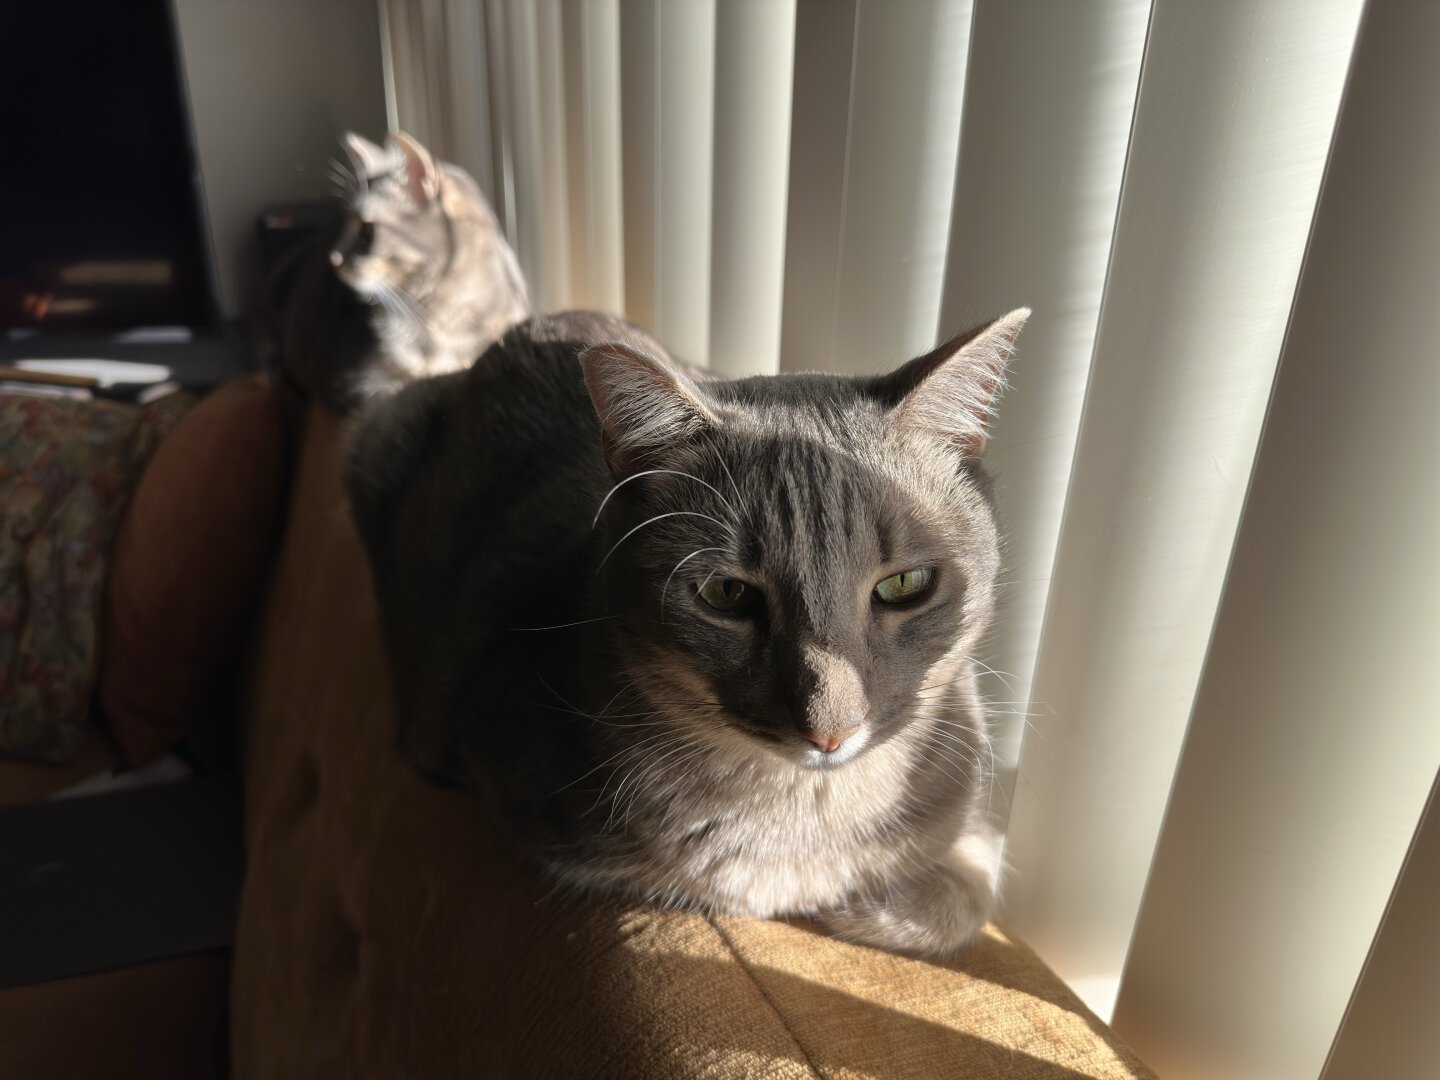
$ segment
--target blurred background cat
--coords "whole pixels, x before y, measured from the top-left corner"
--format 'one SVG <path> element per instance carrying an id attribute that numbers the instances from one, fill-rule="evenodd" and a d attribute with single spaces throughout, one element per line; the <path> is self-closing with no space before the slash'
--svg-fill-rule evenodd
<path id="1" fill-rule="evenodd" d="M 343 137 L 346 161 L 332 167 L 344 213 L 338 231 L 300 249 L 279 266 L 270 283 L 279 365 L 298 387 L 336 412 L 347 412 L 371 397 L 392 392 L 413 379 L 465 369 L 508 327 L 530 313 L 526 284 L 516 259 L 478 185 L 462 168 L 435 160 L 425 148 L 404 132 L 395 132 L 380 146 L 352 132 Z"/>

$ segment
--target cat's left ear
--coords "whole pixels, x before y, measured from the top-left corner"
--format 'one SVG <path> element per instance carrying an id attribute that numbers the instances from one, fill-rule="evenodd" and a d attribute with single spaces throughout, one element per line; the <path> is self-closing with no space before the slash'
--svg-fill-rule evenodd
<path id="1" fill-rule="evenodd" d="M 660 454 L 715 424 L 715 415 L 703 401 L 693 380 L 677 365 L 633 344 L 616 342 L 592 346 L 578 355 L 586 384 L 601 425 L 604 455 L 617 480 L 652 465 Z"/>
<path id="2" fill-rule="evenodd" d="M 412 137 L 401 130 L 389 134 L 387 142 L 401 153 L 407 190 L 418 206 L 426 207 L 438 196 L 440 188 L 440 173 L 433 157 L 428 150 Z"/>
<path id="3" fill-rule="evenodd" d="M 885 379 L 886 388 L 896 397 L 895 413 L 903 423 L 936 435 L 957 448 L 966 458 L 978 458 L 984 450 L 994 406 L 1005 383 L 1005 368 L 1019 333 L 1031 314 L 1030 308 L 1021 308 L 953 337 L 928 354 L 909 362 Z"/>
<path id="4" fill-rule="evenodd" d="M 385 149 L 354 132 L 346 132 L 342 137 L 342 143 L 358 178 L 363 183 L 366 178 L 377 175 L 385 171 L 389 166 L 388 156 Z"/>

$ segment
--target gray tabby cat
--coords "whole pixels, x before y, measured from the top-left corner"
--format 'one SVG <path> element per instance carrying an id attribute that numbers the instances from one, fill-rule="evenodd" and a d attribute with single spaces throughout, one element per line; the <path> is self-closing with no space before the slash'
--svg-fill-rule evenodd
<path id="1" fill-rule="evenodd" d="M 946 956 L 972 941 L 992 911 L 996 870 L 984 813 L 990 744 L 972 656 L 992 614 L 1000 552 L 989 482 L 979 460 L 1007 357 L 1029 312 L 1023 308 L 960 336 L 884 377 L 797 374 L 719 382 L 684 369 L 642 331 L 603 315 L 538 317 L 511 330 L 469 372 L 414 384 L 369 415 L 354 441 L 347 484 L 373 570 L 392 667 L 403 755 L 430 778 L 483 793 L 547 869 L 564 883 L 666 904 L 761 916 L 812 914 L 843 938 L 915 953 Z"/>
<path id="2" fill-rule="evenodd" d="M 393 391 L 413 379 L 465 369 L 509 326 L 530 314 L 526 287 L 515 257 L 481 191 L 471 177 L 457 166 L 436 162 L 426 149 L 403 132 L 391 134 L 383 148 L 352 133 L 343 138 L 350 165 L 335 167 L 346 215 L 339 235 L 279 274 L 282 362 L 303 388 L 341 413 L 367 398 Z"/>

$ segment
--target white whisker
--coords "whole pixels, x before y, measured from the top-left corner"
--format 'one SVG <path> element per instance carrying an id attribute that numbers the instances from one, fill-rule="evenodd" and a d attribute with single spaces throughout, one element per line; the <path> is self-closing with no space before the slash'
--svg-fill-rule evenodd
<path id="1" fill-rule="evenodd" d="M 683 564 L 698 555 L 708 552 L 718 552 L 726 549 L 712 546 L 697 549 L 677 562 L 668 576 L 661 592 L 661 621 L 664 622 L 665 605 L 668 594 L 668 590 L 675 574 Z"/>
<path id="2" fill-rule="evenodd" d="M 669 518 L 684 516 L 701 518 L 709 521 L 723 528 L 729 528 L 726 524 L 710 515 L 694 511 L 673 511 L 655 515 L 631 529 L 618 541 L 611 547 L 597 568 L 597 573 L 620 546 L 633 535 L 641 529 L 655 522 Z"/>
<path id="3" fill-rule="evenodd" d="M 517 627 L 507 628 L 507 632 L 530 632 L 551 630 L 567 628 L 594 623 L 613 620 L 621 617 L 617 615 L 610 615 L 545 626 L 527 627 Z"/>
<path id="4" fill-rule="evenodd" d="M 665 474 L 677 475 L 695 481 L 711 491 L 725 504 L 732 514 L 736 513 L 734 506 L 712 485 L 688 472 L 667 468 L 653 468 L 634 473 L 617 482 L 603 498 L 592 522 L 592 530 L 598 522 L 612 496 L 621 488 L 633 480 L 652 475 Z"/>

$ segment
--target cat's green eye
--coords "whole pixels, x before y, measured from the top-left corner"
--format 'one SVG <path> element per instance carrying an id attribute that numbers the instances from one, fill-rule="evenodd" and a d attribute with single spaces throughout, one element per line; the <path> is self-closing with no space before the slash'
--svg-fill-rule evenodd
<path id="1" fill-rule="evenodd" d="M 711 577 L 701 583 L 697 590 L 700 597 L 708 606 L 717 611 L 730 614 L 740 613 L 749 610 L 759 599 L 758 591 L 742 582 L 735 579 Z"/>
<path id="2" fill-rule="evenodd" d="M 881 581 L 874 587 L 874 594 L 877 599 L 888 604 L 899 604 L 915 599 L 924 594 L 931 586 L 934 576 L 934 570 L 927 568 L 915 568 L 892 575 Z"/>

